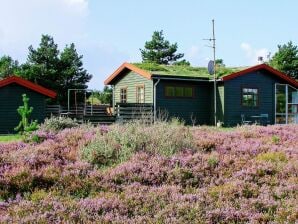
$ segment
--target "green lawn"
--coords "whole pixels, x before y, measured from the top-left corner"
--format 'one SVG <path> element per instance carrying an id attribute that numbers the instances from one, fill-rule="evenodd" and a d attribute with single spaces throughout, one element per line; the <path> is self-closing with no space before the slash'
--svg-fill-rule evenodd
<path id="1" fill-rule="evenodd" d="M 21 136 L 17 134 L 13 135 L 0 135 L 0 142 L 11 142 L 21 140 Z"/>

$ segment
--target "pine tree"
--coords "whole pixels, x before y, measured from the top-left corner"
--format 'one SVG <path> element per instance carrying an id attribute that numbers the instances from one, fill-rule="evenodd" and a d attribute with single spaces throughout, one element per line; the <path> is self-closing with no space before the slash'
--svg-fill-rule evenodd
<path id="1" fill-rule="evenodd" d="M 78 54 L 75 48 L 75 46 L 73 43 L 69 46 L 66 46 L 62 52 L 60 56 L 60 74 L 61 78 L 59 81 L 59 93 L 60 91 L 59 100 L 62 101 L 66 101 L 67 99 L 67 89 L 87 89 L 87 85 L 86 84 L 92 77 L 92 75 L 88 73 L 86 69 L 83 68 L 83 64 L 82 60 L 83 56 Z"/>
<path id="2" fill-rule="evenodd" d="M 18 73 L 19 68 L 19 64 L 17 60 L 13 60 L 12 57 L 8 56 L 2 56 L 0 59 L 0 79 L 5 78 L 11 75 Z"/>
<path id="3" fill-rule="evenodd" d="M 287 74 L 293 78 L 298 80 L 298 47 L 296 46 L 295 46 L 291 41 L 286 44 L 282 45 L 278 45 L 278 50 L 273 56 L 269 63 L 271 66 Z"/>
<path id="4" fill-rule="evenodd" d="M 87 87 L 86 83 L 92 78 L 92 75 L 88 73 L 86 69 L 84 69 L 82 60 L 83 56 L 78 54 L 74 44 L 65 47 L 65 49 L 60 53 L 57 45 L 52 37 L 48 35 L 42 35 L 41 42 L 36 50 L 31 45 L 29 48 L 29 53 L 26 64 L 22 65 L 20 75 L 27 79 L 52 90 L 56 91 L 58 94 L 56 101 L 61 104 L 67 104 L 67 97 L 68 89 L 86 89 Z M 84 98 L 77 99 L 82 102 Z"/>
<path id="5" fill-rule="evenodd" d="M 41 42 L 38 48 L 34 49 L 32 45 L 29 48 L 29 53 L 26 64 L 21 67 L 23 67 L 23 71 L 22 75 L 26 78 L 36 83 L 54 90 L 58 89 L 57 79 L 58 81 L 60 77 L 59 64 L 59 54 L 58 45 L 54 41 L 52 37 L 48 35 L 42 35 Z"/>
<path id="6" fill-rule="evenodd" d="M 145 42 L 145 49 L 140 49 L 142 57 L 143 62 L 151 62 L 159 64 L 169 64 L 176 61 L 184 56 L 185 55 L 180 53 L 176 54 L 176 52 L 178 47 L 177 43 L 172 44 L 171 45 L 169 41 L 164 39 L 163 31 L 162 30 L 160 31 L 155 31 L 152 36 L 151 40 Z"/>

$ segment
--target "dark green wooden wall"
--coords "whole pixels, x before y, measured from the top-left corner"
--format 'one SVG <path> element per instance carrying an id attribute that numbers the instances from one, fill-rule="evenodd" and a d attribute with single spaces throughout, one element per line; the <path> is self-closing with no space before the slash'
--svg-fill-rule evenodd
<path id="1" fill-rule="evenodd" d="M 265 70 L 261 70 L 255 72 L 249 73 L 227 81 L 217 83 L 217 120 L 224 122 L 224 126 L 236 126 L 237 124 L 241 124 L 241 114 L 244 114 L 248 120 L 252 120 L 251 115 L 269 114 L 269 123 L 274 124 L 275 112 L 275 83 L 285 83 L 284 81 Z M 182 81 L 174 80 L 161 80 L 157 86 L 156 95 L 156 104 L 157 111 L 167 111 L 169 118 L 174 117 L 178 117 L 186 122 L 186 124 L 192 124 L 191 116 L 197 121 L 196 124 L 201 124 L 214 125 L 214 111 L 213 82 L 207 82 Z M 145 84 L 145 92 L 146 103 L 153 103 L 153 80 L 148 80 L 132 72 L 129 72 L 122 77 L 116 84 L 115 91 L 116 102 L 119 101 L 120 87 L 128 87 L 128 103 L 135 103 L 135 86 L 141 83 Z M 178 84 L 194 86 L 195 94 L 194 98 L 173 98 L 165 97 L 165 84 Z M 243 87 L 254 88 L 259 88 L 259 103 L 258 107 L 254 108 L 243 107 L 241 104 L 242 90 Z"/>
<path id="2" fill-rule="evenodd" d="M 259 71 L 250 73 L 224 82 L 224 100 L 225 104 L 224 107 L 225 111 L 224 116 L 224 122 L 225 126 L 234 126 L 241 123 L 241 114 L 245 115 L 247 120 L 252 119 L 251 116 L 255 115 L 264 114 L 268 114 L 270 123 L 272 124 L 274 123 L 275 109 L 275 83 L 284 83 L 283 81 L 276 77 L 270 74 L 266 71 Z M 242 87 L 259 88 L 259 106 L 255 108 L 242 107 L 241 103 L 241 95 Z"/>
<path id="3" fill-rule="evenodd" d="M 210 94 L 211 89 L 210 87 L 210 83 L 206 82 L 177 81 L 169 81 L 161 80 L 156 89 L 157 93 L 157 110 L 166 111 L 168 112 L 169 118 L 174 117 L 178 117 L 184 120 L 188 124 L 192 124 L 191 115 L 197 120 L 196 124 L 210 124 L 210 112 L 211 108 L 210 101 L 211 103 Z M 165 84 L 171 84 L 178 85 L 176 84 L 190 85 L 194 87 L 194 94 L 195 92 L 194 98 L 169 98 L 165 97 Z"/>
<path id="4" fill-rule="evenodd" d="M 43 95 L 21 86 L 16 84 L 11 84 L 0 88 L 0 134 L 5 134 L 14 133 L 14 129 L 18 124 L 20 120 L 20 116 L 17 112 L 17 108 L 23 104 L 22 99 L 22 94 L 26 94 L 30 98 L 29 102 L 29 106 L 34 107 L 31 119 L 35 120 L 36 118 L 40 122 L 44 121 L 45 115 L 45 105 L 46 96 Z"/>

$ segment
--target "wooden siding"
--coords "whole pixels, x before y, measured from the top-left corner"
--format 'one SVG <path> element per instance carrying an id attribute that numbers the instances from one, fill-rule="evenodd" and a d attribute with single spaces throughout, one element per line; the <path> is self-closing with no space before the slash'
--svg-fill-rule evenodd
<path id="1" fill-rule="evenodd" d="M 161 80 L 157 87 L 157 96 L 156 101 L 157 111 L 167 111 L 169 118 L 173 117 L 177 117 L 184 120 L 188 124 L 192 124 L 191 115 L 196 119 L 196 124 L 210 124 L 210 83 L 206 82 L 177 81 L 169 81 Z M 194 98 L 169 98 L 165 96 L 165 86 L 168 85 L 178 85 L 176 84 L 183 85 L 188 85 L 194 87 Z"/>
<path id="2" fill-rule="evenodd" d="M 120 89 L 123 88 L 127 88 L 127 103 L 136 103 L 136 87 L 144 84 L 145 92 L 145 102 L 143 103 L 153 103 L 153 81 L 146 78 L 137 74 L 137 73 L 130 71 L 121 78 L 115 85 L 114 94 L 115 92 L 115 104 L 120 102 Z"/>
<path id="3" fill-rule="evenodd" d="M 224 116 L 224 120 L 225 126 L 234 126 L 241 123 L 241 114 L 244 114 L 247 120 L 251 119 L 251 116 L 256 115 L 265 114 L 269 114 L 269 121 L 272 125 L 274 123 L 275 109 L 275 83 L 283 83 L 285 82 L 276 77 L 271 76 L 267 71 L 256 71 L 224 82 L 224 100 L 225 104 L 224 107 L 225 111 Z M 244 107 L 241 105 L 242 89 L 243 87 L 258 88 L 259 92 L 259 106 L 254 108 Z"/>
<path id="4" fill-rule="evenodd" d="M 34 120 L 36 119 L 40 122 L 44 121 L 45 115 L 45 101 L 46 97 L 40 94 L 21 86 L 14 84 L 10 84 L 10 85 L 0 88 L 0 133 L 3 134 L 14 133 L 14 129 L 18 124 L 20 120 L 20 116 L 17 112 L 17 108 L 23 104 L 22 99 L 22 94 L 26 94 L 30 98 L 29 102 L 29 106 L 31 106 L 34 108 L 30 119 Z"/>

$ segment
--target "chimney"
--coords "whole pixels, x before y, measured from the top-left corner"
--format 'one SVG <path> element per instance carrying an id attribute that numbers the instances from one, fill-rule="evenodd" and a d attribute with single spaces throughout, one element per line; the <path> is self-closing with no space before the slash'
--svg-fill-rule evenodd
<path id="1" fill-rule="evenodd" d="M 259 56 L 258 59 L 258 64 L 260 64 L 264 63 L 263 58 L 263 56 Z"/>

